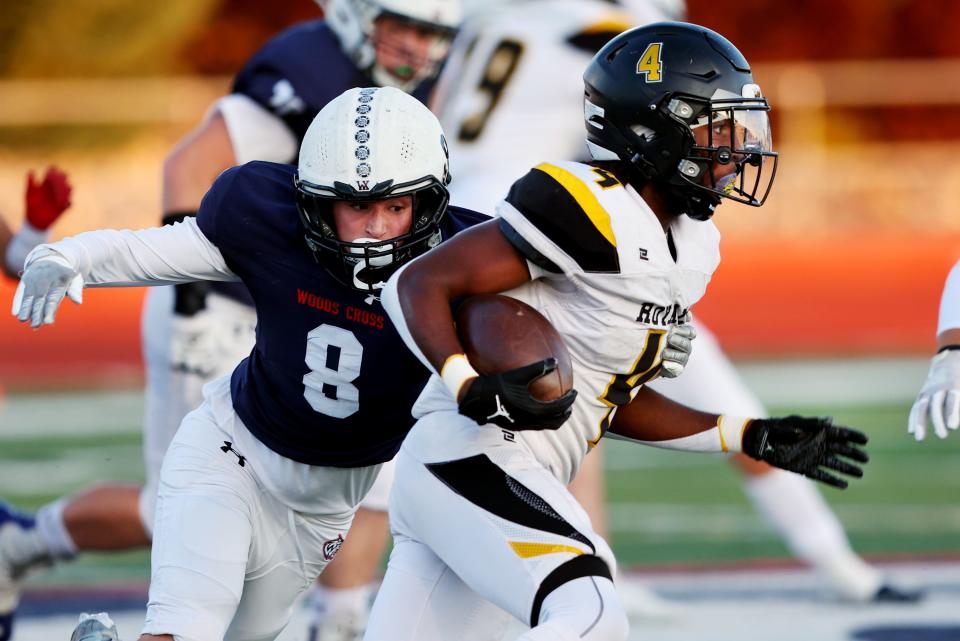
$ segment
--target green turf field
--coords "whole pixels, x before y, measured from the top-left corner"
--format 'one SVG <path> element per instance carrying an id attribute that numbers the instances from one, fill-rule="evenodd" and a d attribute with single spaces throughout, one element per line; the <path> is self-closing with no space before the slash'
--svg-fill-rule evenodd
<path id="1" fill-rule="evenodd" d="M 787 556 L 785 547 L 752 509 L 740 489 L 738 473 L 717 456 L 674 453 L 618 442 L 606 443 L 612 541 L 622 564 L 704 562 Z M 872 458 L 865 478 L 843 493 L 826 487 L 823 491 L 846 526 L 855 547 L 864 554 L 960 552 L 960 434 L 945 441 L 914 442 L 905 432 L 907 404 L 802 408 L 804 413 L 833 415 L 837 422 L 864 429 L 872 438 L 868 448 Z M 97 480 L 140 481 L 142 472 L 139 427 L 142 409 L 138 394 L 25 395 L 8 397 L 0 419 L 0 497 L 31 509 L 63 493 L 76 491 Z M 146 551 L 119 555 L 90 555 L 36 579 L 40 584 L 70 581 L 146 579 L 149 573 Z M 792 408 L 778 407 L 773 412 L 780 415 Z"/>

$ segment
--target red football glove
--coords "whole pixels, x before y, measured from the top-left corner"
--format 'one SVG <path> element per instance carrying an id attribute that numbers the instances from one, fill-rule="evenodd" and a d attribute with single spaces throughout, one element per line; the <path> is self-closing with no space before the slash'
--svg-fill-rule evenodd
<path id="1" fill-rule="evenodd" d="M 26 219 L 31 226 L 42 231 L 50 227 L 71 204 L 70 198 L 72 189 L 66 174 L 55 167 L 50 165 L 47 170 L 42 182 L 36 183 L 33 171 L 29 171 L 26 193 Z"/>

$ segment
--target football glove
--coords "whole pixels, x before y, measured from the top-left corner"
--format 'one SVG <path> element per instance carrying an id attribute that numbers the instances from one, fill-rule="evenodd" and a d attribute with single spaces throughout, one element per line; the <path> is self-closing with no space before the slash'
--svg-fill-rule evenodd
<path id="1" fill-rule="evenodd" d="M 47 170 L 42 182 L 37 182 L 32 171 L 28 175 L 26 194 L 26 220 L 34 228 L 42 231 L 49 228 L 71 204 L 70 198 L 72 189 L 66 174 L 55 167 L 51 166 Z"/>
<path id="2" fill-rule="evenodd" d="M 661 376 L 668 378 L 675 378 L 681 374 L 687 363 L 692 350 L 692 342 L 696 335 L 696 331 L 692 325 L 683 325 L 679 326 L 671 326 L 666 337 L 666 345 L 661 356 L 662 361 Z"/>
<path id="3" fill-rule="evenodd" d="M 908 422 L 908 431 L 918 441 L 923 440 L 927 435 L 928 423 L 932 423 L 934 433 L 941 439 L 946 438 L 949 430 L 957 430 L 960 425 L 960 350 L 948 350 L 935 355 L 932 360 L 928 376 L 910 412 Z"/>
<path id="4" fill-rule="evenodd" d="M 211 378 L 216 371 L 218 365 L 222 359 L 221 335 L 228 330 L 224 325 L 222 318 L 211 313 L 206 308 L 190 316 L 174 313 L 171 326 L 170 347 L 171 369 L 204 378 Z"/>
<path id="5" fill-rule="evenodd" d="M 859 431 L 832 425 L 832 419 L 828 417 L 815 418 L 796 416 L 790 416 L 783 418 L 755 419 L 750 422 L 743 434 L 742 447 L 744 453 L 754 458 L 841 489 L 847 488 L 848 482 L 830 472 L 836 472 L 858 478 L 864 475 L 861 467 L 849 461 L 863 464 L 869 462 L 869 456 L 858 446 L 867 444 L 867 436 Z"/>
<path id="6" fill-rule="evenodd" d="M 63 257 L 52 252 L 29 261 L 22 275 L 14 297 L 11 312 L 22 322 L 29 322 L 34 329 L 43 324 L 52 324 L 57 310 L 65 295 L 78 304 L 82 304 L 83 278 L 76 269 Z"/>
<path id="7" fill-rule="evenodd" d="M 480 375 L 467 383 L 467 387 L 459 402 L 459 412 L 482 425 L 492 423 L 506 429 L 518 431 L 531 430 L 557 429 L 570 417 L 577 392 L 571 389 L 556 400 L 542 401 L 530 396 L 529 385 L 535 380 L 554 371 L 558 366 L 555 358 L 547 358 L 542 361 L 494 375 Z"/>

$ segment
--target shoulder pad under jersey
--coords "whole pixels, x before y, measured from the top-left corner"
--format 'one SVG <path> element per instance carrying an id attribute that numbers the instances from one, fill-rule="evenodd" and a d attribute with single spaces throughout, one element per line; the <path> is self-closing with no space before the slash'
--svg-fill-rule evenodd
<path id="1" fill-rule="evenodd" d="M 616 240 L 609 215 L 600 200 L 603 190 L 624 187 L 612 174 L 600 168 L 573 162 L 540 163 L 514 184 L 498 212 L 510 229 L 502 227 L 509 240 L 531 261 L 550 271 L 559 272 L 566 271 L 571 261 L 582 271 L 604 273 L 619 273 L 620 269 Z"/>

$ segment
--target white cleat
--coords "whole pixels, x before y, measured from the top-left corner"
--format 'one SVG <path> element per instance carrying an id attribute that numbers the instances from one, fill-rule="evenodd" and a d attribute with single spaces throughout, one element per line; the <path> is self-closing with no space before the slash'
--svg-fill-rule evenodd
<path id="1" fill-rule="evenodd" d="M 119 639 L 116 626 L 107 613 L 89 614 L 85 613 L 80 615 L 79 622 L 77 626 L 72 633 L 70 641 L 119 641 Z"/>
<path id="2" fill-rule="evenodd" d="M 308 636 L 308 641 L 361 641 L 366 625 L 366 619 L 351 612 L 340 612 L 325 615 L 319 620 L 311 623 Z"/>

